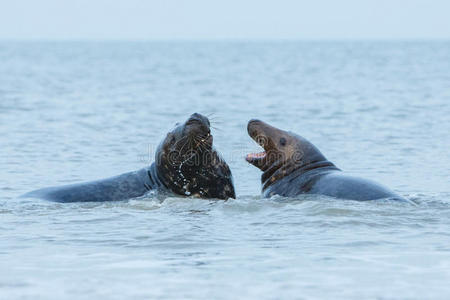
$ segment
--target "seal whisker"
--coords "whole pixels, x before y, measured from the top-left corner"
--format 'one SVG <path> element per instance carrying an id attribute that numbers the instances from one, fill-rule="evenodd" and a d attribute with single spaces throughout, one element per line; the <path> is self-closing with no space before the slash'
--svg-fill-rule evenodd
<path id="1" fill-rule="evenodd" d="M 181 148 L 180 147 L 180 152 L 183 152 L 184 148 L 190 141 L 190 140 L 188 137 L 185 142 Z"/>
<path id="2" fill-rule="evenodd" d="M 205 151 L 207 150 L 206 146 L 206 142 L 199 138 L 200 137 L 195 137 L 195 141 L 196 143 L 195 147 L 199 147 L 201 151 Z"/>
<path id="3" fill-rule="evenodd" d="M 210 120 L 209 118 L 210 122 L 219 123 L 217 122 L 222 123 L 223 123 L 223 120 L 216 118 L 210 118 Z"/>
<path id="4" fill-rule="evenodd" d="M 194 136 L 193 139 L 195 143 L 194 148 L 201 146 L 202 142 L 200 138 L 198 136 Z"/>
<path id="5" fill-rule="evenodd" d="M 175 148 L 178 144 L 179 143 L 183 141 L 188 138 L 188 136 L 184 136 L 174 144 L 174 146 Z"/>
<path id="6" fill-rule="evenodd" d="M 209 151 L 208 146 L 206 142 L 201 140 L 202 139 L 196 140 L 197 143 L 196 146 L 200 147 L 200 150 L 206 152 L 208 152 Z"/>

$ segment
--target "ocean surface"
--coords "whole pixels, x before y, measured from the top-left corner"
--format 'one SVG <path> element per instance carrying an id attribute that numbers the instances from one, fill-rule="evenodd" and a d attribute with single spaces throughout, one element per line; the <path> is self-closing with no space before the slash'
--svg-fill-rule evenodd
<path id="1" fill-rule="evenodd" d="M 450 42 L 428 41 L 418 42 L 231 42 L 24 42 L 2 41 L 0 45 L 0 299 L 317 299 L 450 299 Z M 21 194 L 38 188 L 104 178 L 147 166 L 152 162 L 155 148 L 176 122 L 184 121 L 193 111 L 211 116 L 215 146 L 232 168 L 237 194 L 236 200 L 219 201 L 177 197 L 164 198 L 153 194 L 123 202 L 61 204 L 34 199 L 18 198 Z M 346 172 L 385 184 L 412 202 L 407 204 L 388 201 L 357 202 L 310 195 L 291 199 L 281 198 L 263 199 L 260 195 L 260 171 L 246 162 L 243 156 L 261 149 L 247 136 L 246 125 L 250 118 L 258 118 L 278 127 L 298 133 L 313 142 L 329 159 Z"/>

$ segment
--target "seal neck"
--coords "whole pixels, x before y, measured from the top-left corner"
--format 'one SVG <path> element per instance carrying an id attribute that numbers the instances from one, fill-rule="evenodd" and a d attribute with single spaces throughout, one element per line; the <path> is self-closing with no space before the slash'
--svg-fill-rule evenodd
<path id="1" fill-rule="evenodd" d="M 160 188 L 162 187 L 167 188 L 163 181 L 158 174 L 156 165 L 155 163 L 151 163 L 153 164 L 147 169 L 148 181 L 147 185 L 148 184 L 147 188 L 148 190 L 150 186 L 151 188 L 152 189 Z"/>
<path id="2" fill-rule="evenodd" d="M 286 163 L 281 166 L 275 165 L 264 172 L 261 178 L 261 181 L 263 185 L 263 191 L 273 184 L 285 177 L 290 175 L 294 173 L 298 176 L 301 176 L 312 171 L 321 170 L 336 170 L 341 171 L 333 163 L 327 160 L 322 160 L 320 161 L 314 161 L 306 163 L 302 165 L 291 165 Z"/>

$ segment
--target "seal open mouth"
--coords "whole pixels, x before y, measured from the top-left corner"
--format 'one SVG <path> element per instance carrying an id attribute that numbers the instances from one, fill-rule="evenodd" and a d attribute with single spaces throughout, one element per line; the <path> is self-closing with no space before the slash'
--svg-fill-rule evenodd
<path id="1" fill-rule="evenodd" d="M 268 163 L 267 160 L 267 152 L 265 151 L 261 151 L 263 152 L 254 153 L 250 153 L 246 155 L 246 161 L 261 169 Z M 261 144 L 260 145 L 263 147 Z"/>
<path id="2" fill-rule="evenodd" d="M 259 168 L 261 168 L 267 164 L 268 152 L 271 148 L 271 140 L 266 134 L 264 128 L 266 124 L 259 120 L 250 120 L 247 127 L 248 133 L 251 138 L 264 149 L 264 151 L 255 153 L 251 153 L 247 154 L 245 158 L 247 162 L 248 162 Z"/>

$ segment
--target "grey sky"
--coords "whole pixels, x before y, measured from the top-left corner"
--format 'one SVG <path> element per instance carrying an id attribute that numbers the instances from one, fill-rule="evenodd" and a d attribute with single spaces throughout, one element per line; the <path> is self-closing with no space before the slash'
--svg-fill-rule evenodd
<path id="1" fill-rule="evenodd" d="M 10 0 L 0 0 L 0 38 L 5 39 L 176 39 L 269 39 L 276 38 L 299 39 L 407 39 L 424 38 L 429 39 L 450 38 L 450 0 L 271 0 L 159 0 Z"/>

